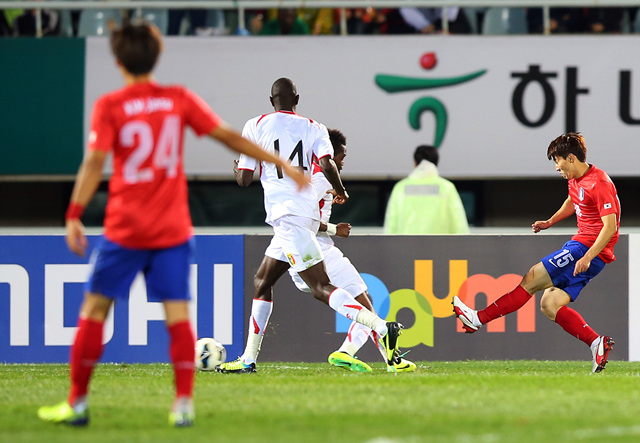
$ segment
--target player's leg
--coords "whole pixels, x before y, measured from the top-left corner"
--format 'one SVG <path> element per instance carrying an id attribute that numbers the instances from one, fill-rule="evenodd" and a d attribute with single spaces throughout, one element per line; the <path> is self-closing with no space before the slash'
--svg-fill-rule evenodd
<path id="1" fill-rule="evenodd" d="M 601 335 L 588 325 L 582 316 L 576 311 L 569 307 L 569 303 L 575 301 L 584 287 L 604 268 L 605 264 L 601 259 L 596 257 L 591 263 L 590 267 L 584 272 L 574 275 L 574 266 L 568 266 L 561 270 L 556 270 L 555 266 L 550 271 L 555 286 L 544 291 L 541 301 L 541 310 L 548 318 L 562 327 L 566 332 L 582 341 L 590 347 L 592 355 L 592 372 L 601 372 L 607 363 L 609 354 L 615 343 L 611 337 Z M 568 242 L 566 246 L 571 253 L 572 263 L 580 259 L 588 249 L 585 245 L 575 242 Z"/>
<path id="2" fill-rule="evenodd" d="M 187 301 L 177 300 L 163 301 L 166 317 L 166 324 L 170 339 L 170 356 L 174 370 L 175 398 L 169 416 L 170 424 L 177 427 L 191 426 L 194 422 L 195 414 L 193 402 L 194 369 L 195 353 L 195 336 L 189 318 L 189 305 Z"/>
<path id="3" fill-rule="evenodd" d="M 236 360 L 224 363 L 216 367 L 216 371 L 224 373 L 249 373 L 256 372 L 256 363 L 266 329 L 273 307 L 273 287 L 278 280 L 289 268 L 289 263 L 273 258 L 282 256 L 277 240 L 274 236 L 254 277 L 254 297 L 252 303 L 251 315 L 249 321 L 246 346 L 243 354 Z"/>
<path id="4" fill-rule="evenodd" d="M 145 257 L 145 252 L 126 250 L 102 237 L 92 256 L 93 267 L 85 288 L 85 296 L 81 306 L 76 335 L 70 353 L 70 375 L 71 387 L 67 401 L 51 407 L 43 407 L 39 409 L 38 416 L 45 421 L 75 425 L 86 425 L 88 421 L 88 396 L 90 379 L 94 368 L 102 353 L 103 347 L 102 341 L 104 321 L 115 298 L 126 298 L 131 284 L 137 272 L 142 268 Z"/>
<path id="5" fill-rule="evenodd" d="M 103 347 L 102 341 L 104 321 L 114 300 L 98 294 L 86 293 L 81 307 L 77 330 L 70 353 L 70 377 L 71 385 L 67 401 L 48 407 L 41 407 L 38 411 L 38 416 L 45 421 L 68 424 L 74 426 L 83 426 L 89 423 L 88 402 L 88 394 L 89 384 L 94 368 L 102 353 Z"/>
<path id="6" fill-rule="evenodd" d="M 495 319 L 516 311 L 522 307 L 538 291 L 551 287 L 553 283 L 547 270 L 541 261 L 530 269 L 516 288 L 510 292 L 505 294 L 484 309 L 480 310 L 475 310 L 470 308 L 457 296 L 453 296 L 453 301 L 454 313 L 461 321 L 466 332 L 471 333 L 475 332 L 483 325 Z"/>
<path id="7" fill-rule="evenodd" d="M 151 251 L 144 271 L 148 300 L 162 302 L 165 312 L 166 325 L 169 335 L 169 354 L 174 372 L 175 397 L 169 415 L 169 424 L 176 427 L 192 426 L 195 418 L 193 403 L 193 396 L 195 349 L 195 335 L 189 317 L 189 302 L 191 298 L 189 286 L 190 266 L 192 262 L 195 245 L 193 239 L 182 244 L 173 247 Z"/>
<path id="8" fill-rule="evenodd" d="M 322 261 L 305 270 L 298 273 L 311 290 L 315 298 L 328 305 L 337 312 L 347 318 L 363 325 L 369 328 L 377 333 L 386 351 L 387 361 L 391 361 L 395 353 L 398 349 L 398 338 L 401 333 L 402 325 L 396 322 L 387 322 L 365 307 L 360 303 L 345 290 L 331 284 L 328 276 L 325 270 L 324 264 Z"/>

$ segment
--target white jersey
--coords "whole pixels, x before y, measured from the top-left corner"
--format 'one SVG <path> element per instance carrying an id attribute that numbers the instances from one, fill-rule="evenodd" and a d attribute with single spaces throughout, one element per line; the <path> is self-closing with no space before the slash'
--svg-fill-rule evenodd
<path id="1" fill-rule="evenodd" d="M 329 223 L 332 211 L 333 195 L 326 192 L 329 190 L 334 188 L 326 178 L 321 169 L 317 164 L 313 164 L 313 172 L 311 180 L 311 184 L 315 188 L 318 202 L 319 200 L 320 220 L 325 223 Z M 334 243 L 331 237 L 325 230 L 317 233 L 318 240 L 323 250 L 323 251 L 334 245 Z"/>
<path id="2" fill-rule="evenodd" d="M 288 111 L 277 112 L 256 117 L 246 122 L 242 132 L 242 136 L 261 146 L 264 150 L 287 160 L 294 166 L 300 167 L 310 176 L 313 162 L 326 156 L 333 156 L 333 150 L 326 127 L 322 124 Z M 284 174 L 282 170 L 272 163 L 260 162 L 260 178 L 264 191 L 264 202 L 266 214 L 265 221 L 269 224 L 285 215 L 295 215 L 320 220 L 317 194 L 313 186 L 308 186 L 299 192 L 296 182 Z M 237 169 L 256 171 L 259 161 L 241 154 Z"/>
<path id="3" fill-rule="evenodd" d="M 325 231 L 317 233 L 317 240 L 321 248 L 324 260 L 326 270 L 332 284 L 347 291 L 355 298 L 367 290 L 367 286 L 357 270 L 349 260 L 335 245 L 330 235 Z M 328 181 L 317 164 L 314 164 L 311 182 L 317 193 L 317 201 L 319 201 L 319 207 L 322 221 L 329 224 L 333 199 L 333 194 L 327 194 L 327 190 L 332 189 L 332 185 Z M 304 292 L 310 292 L 309 288 L 292 266 L 289 273 L 294 283 L 298 289 Z"/>

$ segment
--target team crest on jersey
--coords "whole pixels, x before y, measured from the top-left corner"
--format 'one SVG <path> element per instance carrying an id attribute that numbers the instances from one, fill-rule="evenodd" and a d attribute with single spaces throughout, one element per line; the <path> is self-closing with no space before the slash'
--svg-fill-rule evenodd
<path id="1" fill-rule="evenodd" d="M 291 266 L 294 266 L 296 262 L 295 259 L 292 254 L 288 253 L 290 254 L 286 254 L 288 260 Z"/>
<path id="2" fill-rule="evenodd" d="M 580 187 L 579 190 L 579 200 L 582 201 L 584 200 L 584 189 Z"/>

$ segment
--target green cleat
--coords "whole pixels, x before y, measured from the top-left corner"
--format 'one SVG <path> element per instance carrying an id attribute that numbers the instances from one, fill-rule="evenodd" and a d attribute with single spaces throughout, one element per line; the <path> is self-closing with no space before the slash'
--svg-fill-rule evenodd
<path id="1" fill-rule="evenodd" d="M 239 357 L 238 359 L 234 361 L 221 364 L 215 367 L 216 372 L 225 373 L 253 373 L 257 372 L 255 362 L 248 365 L 243 362 Z"/>
<path id="2" fill-rule="evenodd" d="M 391 363 L 387 363 L 387 372 L 412 372 L 416 371 L 416 364 L 410 361 L 403 359 L 401 356 L 405 354 L 400 355 L 398 351 L 396 351 L 392 360 Z"/>
<path id="3" fill-rule="evenodd" d="M 186 427 L 190 427 L 194 425 L 195 415 L 193 403 L 193 398 L 185 396 L 181 396 L 176 398 L 168 418 L 170 426 L 178 428 Z"/>
<path id="4" fill-rule="evenodd" d="M 190 427 L 194 425 L 195 415 L 193 412 L 181 411 L 176 412 L 169 412 L 169 425 L 178 428 L 186 427 Z"/>
<path id="5" fill-rule="evenodd" d="M 354 372 L 372 372 L 372 368 L 366 363 L 359 360 L 355 357 L 350 356 L 347 352 L 335 351 L 329 355 L 328 360 L 330 364 L 335 366 L 344 368 Z"/>
<path id="6" fill-rule="evenodd" d="M 40 419 L 47 422 L 64 424 L 72 426 L 86 426 L 89 422 L 89 414 L 87 409 L 80 413 L 75 412 L 66 400 L 62 402 L 53 406 L 44 406 L 39 408 L 37 414 Z"/>
<path id="7" fill-rule="evenodd" d="M 397 322 L 387 322 L 387 334 L 379 339 L 379 343 L 384 347 L 387 355 L 387 364 L 391 365 L 395 355 L 398 349 L 398 337 L 402 334 L 403 325 Z"/>

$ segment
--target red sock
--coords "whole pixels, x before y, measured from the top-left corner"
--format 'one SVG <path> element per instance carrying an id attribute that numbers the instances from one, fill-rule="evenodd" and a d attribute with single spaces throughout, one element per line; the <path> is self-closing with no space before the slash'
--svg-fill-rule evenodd
<path id="1" fill-rule="evenodd" d="M 189 321 L 185 321 L 174 324 L 168 328 L 170 337 L 170 356 L 173 364 L 175 377 L 176 394 L 177 398 L 183 396 L 192 397 L 193 385 L 194 384 L 195 338 Z"/>
<path id="2" fill-rule="evenodd" d="M 78 322 L 78 328 L 73 345 L 70 352 L 70 371 L 71 387 L 68 399 L 69 405 L 74 406 L 76 398 L 88 395 L 88 387 L 93 370 L 102 353 L 103 347 L 102 343 L 103 333 L 103 322 L 80 318 Z"/>
<path id="3" fill-rule="evenodd" d="M 531 296 L 522 286 L 518 285 L 514 290 L 502 296 L 483 310 L 478 311 L 478 318 L 483 325 L 495 319 L 516 311 L 522 307 L 526 302 L 530 300 Z"/>
<path id="4" fill-rule="evenodd" d="M 589 346 L 599 335 L 589 326 L 578 312 L 566 306 L 562 306 L 558 311 L 556 315 L 555 322 L 561 326 L 565 331 L 587 344 Z"/>

